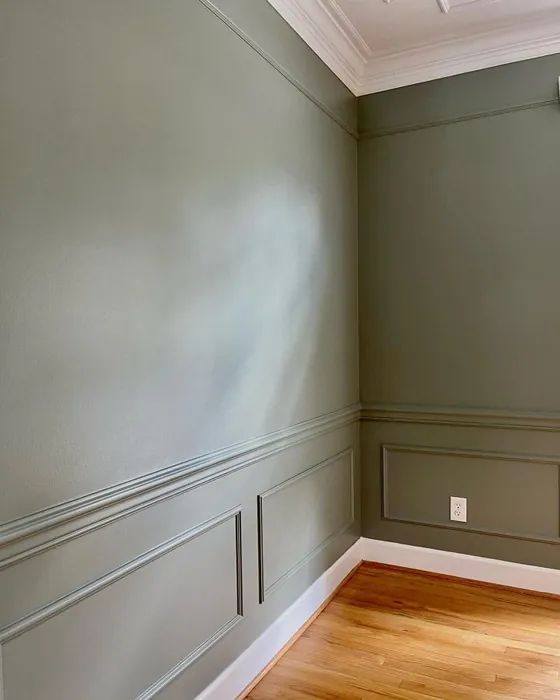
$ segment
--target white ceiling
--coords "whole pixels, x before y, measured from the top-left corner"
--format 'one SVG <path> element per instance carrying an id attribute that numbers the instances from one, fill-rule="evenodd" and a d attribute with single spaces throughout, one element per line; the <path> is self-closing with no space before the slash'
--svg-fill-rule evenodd
<path id="1" fill-rule="evenodd" d="M 268 0 L 321 58 L 356 95 L 361 95 L 520 60 L 560 52 L 560 0 Z"/>

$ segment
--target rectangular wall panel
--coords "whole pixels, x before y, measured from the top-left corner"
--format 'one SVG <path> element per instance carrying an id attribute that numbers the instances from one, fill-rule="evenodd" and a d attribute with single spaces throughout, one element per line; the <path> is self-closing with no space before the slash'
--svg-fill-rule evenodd
<path id="1" fill-rule="evenodd" d="M 359 524 L 345 528 L 353 513 L 351 497 L 355 492 L 351 470 L 356 431 L 346 410 L 339 413 L 258 441 L 255 447 L 242 446 L 213 456 L 203 469 L 182 468 L 152 476 L 144 483 L 128 482 L 28 517 L 0 528 L 0 649 L 3 659 L 2 700 L 86 698 L 148 700 L 161 690 L 161 698 L 193 698 L 303 592 L 359 535 Z M 269 602 L 266 611 L 260 611 L 257 500 L 259 495 L 270 494 L 270 514 L 277 504 L 293 513 L 304 541 L 286 526 L 287 538 L 282 544 L 280 563 L 293 573 L 282 587 L 282 594 Z M 300 494 L 306 493 L 312 530 L 307 532 Z"/>
<path id="2" fill-rule="evenodd" d="M 235 510 L 218 517 L 171 539 L 79 591 L 57 602 L 3 640 L 2 649 L 4 692 L 3 700 L 79 698 L 83 700 L 122 700 L 126 698 L 148 698 L 192 663 L 240 620 L 242 612 L 240 512 Z"/>
<path id="3" fill-rule="evenodd" d="M 348 450 L 311 468 L 259 495 L 258 500 L 259 526 L 259 553 L 260 599 L 262 603 L 266 596 L 306 562 L 332 537 L 350 525 L 354 519 L 354 494 L 353 451 Z"/>
<path id="4" fill-rule="evenodd" d="M 554 458 L 485 452 L 469 450 L 383 445 L 383 517 L 388 520 L 450 527 L 531 539 L 553 540 L 559 538 L 559 464 Z M 464 524 L 450 521 L 449 512 L 450 496 L 466 497 L 468 501 L 468 522 Z"/>

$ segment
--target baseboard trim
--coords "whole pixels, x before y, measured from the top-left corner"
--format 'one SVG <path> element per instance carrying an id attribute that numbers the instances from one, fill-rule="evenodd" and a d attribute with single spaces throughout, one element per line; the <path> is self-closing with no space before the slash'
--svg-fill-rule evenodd
<path id="1" fill-rule="evenodd" d="M 544 568 L 469 555 L 365 538 L 361 538 L 361 554 L 364 561 L 395 566 L 480 582 L 540 593 L 560 595 L 560 570 Z"/>
<path id="2" fill-rule="evenodd" d="M 452 552 L 432 549 L 362 537 L 351 547 L 326 571 L 227 668 L 198 696 L 195 700 L 242 700 L 253 688 L 323 610 L 343 584 L 363 562 L 368 562 L 409 569 L 527 591 L 552 595 L 560 595 L 560 570 L 550 569 Z"/>
<path id="3" fill-rule="evenodd" d="M 243 698 L 298 637 L 323 609 L 346 579 L 362 562 L 362 541 L 358 540 L 326 571 L 227 668 L 198 696 L 195 700 L 230 700 L 234 698 Z"/>

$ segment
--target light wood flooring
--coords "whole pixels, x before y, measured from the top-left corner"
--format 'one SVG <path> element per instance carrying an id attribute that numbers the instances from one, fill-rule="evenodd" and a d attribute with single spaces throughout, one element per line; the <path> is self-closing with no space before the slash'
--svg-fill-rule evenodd
<path id="1" fill-rule="evenodd" d="M 396 700 L 503 700 L 510 697 L 531 700 L 560 700 L 560 599 L 414 572 L 364 563 L 339 591 L 331 602 L 247 696 L 248 700 L 367 700 L 377 698 L 392 698 Z"/>

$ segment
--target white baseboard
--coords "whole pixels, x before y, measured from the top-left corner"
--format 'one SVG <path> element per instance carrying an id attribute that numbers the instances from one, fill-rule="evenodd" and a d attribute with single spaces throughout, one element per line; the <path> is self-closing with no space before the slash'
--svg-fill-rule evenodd
<path id="1" fill-rule="evenodd" d="M 266 667 L 293 636 L 321 606 L 353 569 L 362 561 L 367 561 L 403 567 L 544 593 L 560 594 L 560 570 L 551 569 L 408 545 L 365 538 L 361 538 L 326 571 L 227 668 L 198 696 L 195 700 L 231 700 L 243 692 Z"/>
<path id="2" fill-rule="evenodd" d="M 359 540 L 349 549 L 324 573 L 278 618 L 253 643 L 198 696 L 195 700 L 231 700 L 239 695 L 266 667 L 293 636 L 336 589 L 344 579 L 362 560 L 361 540 Z"/>
<path id="3" fill-rule="evenodd" d="M 415 569 L 488 583 L 497 584 L 531 591 L 555 594 L 560 594 L 560 570 L 544 568 L 469 555 L 371 539 L 361 538 L 362 560 Z"/>

